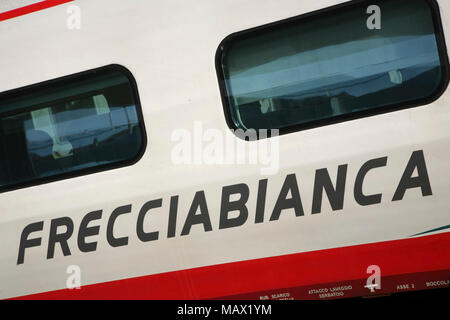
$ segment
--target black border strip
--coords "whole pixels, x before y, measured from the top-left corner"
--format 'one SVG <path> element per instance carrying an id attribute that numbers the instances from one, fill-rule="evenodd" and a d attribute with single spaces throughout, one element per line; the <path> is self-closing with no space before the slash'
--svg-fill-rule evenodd
<path id="1" fill-rule="evenodd" d="M 6 192 L 63 180 L 86 175 L 133 165 L 139 161 L 143 156 L 147 148 L 147 138 L 142 110 L 138 90 L 137 83 L 133 75 L 128 69 L 121 65 L 115 64 L 109 65 L 53 79 L 0 93 L 0 109 L 2 100 L 18 97 L 25 93 L 43 88 L 46 89 L 54 85 L 61 85 L 88 78 L 111 72 L 120 72 L 128 79 L 131 86 L 131 92 L 135 101 L 136 110 L 138 118 L 141 135 L 141 146 L 135 157 L 128 159 L 89 168 L 82 169 L 66 173 L 58 174 L 53 176 L 40 178 L 31 181 L 23 182 L 14 185 L 0 186 L 0 193 Z M 22 112 L 22 109 L 18 109 L 18 113 Z"/>
<path id="2" fill-rule="evenodd" d="M 450 229 L 450 225 L 445 225 L 447 226 L 444 226 L 436 228 L 419 233 L 415 234 L 409 237 L 413 237 L 426 234 L 438 231 L 447 230 L 445 229 Z"/>
<path id="3" fill-rule="evenodd" d="M 430 104 L 437 100 L 446 91 L 449 81 L 449 61 L 440 12 L 438 3 L 434 0 L 424 0 L 430 6 L 441 65 L 442 77 L 441 82 L 435 91 L 430 96 L 403 103 L 376 108 L 314 121 L 307 123 L 290 126 L 279 129 L 279 134 L 281 135 L 319 127 L 372 116 Z M 236 126 L 232 119 L 231 110 L 227 96 L 224 73 L 221 62 L 224 54 L 226 54 L 227 49 L 233 45 L 233 42 L 250 35 L 267 33 L 272 28 L 289 26 L 301 22 L 319 18 L 323 18 L 347 10 L 373 4 L 374 1 L 368 0 L 354 0 L 286 19 L 230 34 L 219 45 L 216 51 L 215 60 L 215 65 L 226 123 L 233 132 L 241 127 Z M 386 2 L 397 0 L 377 0 Z M 240 135 L 235 135 L 242 139 Z"/>

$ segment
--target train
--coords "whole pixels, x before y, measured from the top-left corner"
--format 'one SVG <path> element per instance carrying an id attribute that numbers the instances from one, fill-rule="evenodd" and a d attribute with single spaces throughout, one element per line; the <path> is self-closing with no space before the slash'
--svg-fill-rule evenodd
<path id="1" fill-rule="evenodd" d="M 309 1 L 287 0 L 198 0 L 194 1 L 47 0 L 18 2 L 10 1 L 0 5 L 0 267 L 0 299 L 17 299 L 286 300 L 321 300 L 376 296 L 450 287 L 450 119 L 449 64 L 446 39 L 450 30 L 450 2 L 443 0 L 325 0 Z"/>

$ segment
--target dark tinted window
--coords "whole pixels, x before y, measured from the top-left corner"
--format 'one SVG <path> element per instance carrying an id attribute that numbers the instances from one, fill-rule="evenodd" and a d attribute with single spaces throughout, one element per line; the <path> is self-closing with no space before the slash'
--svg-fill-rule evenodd
<path id="1" fill-rule="evenodd" d="M 342 6 L 326 12 L 297 18 L 232 35 L 225 40 L 218 52 L 217 64 L 228 121 L 234 128 L 275 129 L 309 127 L 369 113 L 383 112 L 389 108 L 409 105 L 429 99 L 442 89 L 446 76 L 446 59 L 438 47 L 443 47 L 437 28 L 438 12 L 427 0 L 400 0 L 396 1 L 373 1 Z M 369 5 L 378 5 L 381 10 L 381 30 L 371 30 L 366 26 L 369 15 L 366 11 Z"/>
<path id="2" fill-rule="evenodd" d="M 128 76 L 118 67 L 108 67 L 98 70 L 19 90 L 12 93 L 0 96 L 0 189 L 6 189 L 52 177 L 57 178 L 69 173 L 83 172 L 95 168 L 100 169 L 112 164 L 119 164 L 135 159 L 143 146 L 143 133 L 139 119 L 135 89 Z"/>

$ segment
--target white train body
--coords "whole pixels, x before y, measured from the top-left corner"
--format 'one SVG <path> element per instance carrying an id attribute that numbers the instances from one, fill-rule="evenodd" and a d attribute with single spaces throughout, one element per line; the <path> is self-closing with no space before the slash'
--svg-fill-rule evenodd
<path id="1" fill-rule="evenodd" d="M 450 107 L 450 94 L 447 89 L 435 100 L 424 105 L 284 134 L 277 138 L 278 157 L 275 172 L 262 175 L 262 164 L 240 163 L 209 164 L 193 155 L 192 163 L 176 163 L 173 159 L 174 149 L 180 141 L 174 141 L 174 132 L 186 132 L 205 149 L 211 141 L 203 134 L 209 130 L 216 130 L 235 143 L 242 140 L 229 132 L 218 82 L 215 60 L 218 46 L 229 34 L 344 3 L 340 0 L 301 1 L 295 0 L 160 1 L 78 0 L 0 21 L 0 93 L 109 65 L 119 65 L 128 69 L 136 81 L 145 129 L 146 147 L 140 160 L 131 165 L 12 190 L 0 194 L 0 298 L 129 298 L 174 299 L 237 298 L 261 299 L 280 298 L 313 299 L 355 296 L 448 286 L 450 275 Z M 319 212 L 314 212 L 315 184 L 319 169 L 326 169 L 334 184 L 340 170 L 345 182 L 342 209 L 333 208 L 324 191 Z M 249 192 L 245 205 L 249 215 L 232 227 L 221 226 L 221 218 L 239 217 L 239 212 L 223 212 L 222 204 L 227 201 L 227 185 L 245 189 L 246 184 Z M 67 216 L 73 223 L 73 231 L 67 242 L 69 253 L 58 242 L 51 244 L 51 222 Z M 84 238 L 86 243 L 96 243 L 95 251 L 81 252 L 79 241 L 83 217 L 100 210 L 100 217 L 88 225 L 99 227 L 98 232 Z M 356 194 L 358 177 L 366 162 L 379 158 L 382 164 L 374 167 L 364 175 L 362 190 L 365 195 L 382 195 L 380 200 L 364 206 Z M 438 0 L 444 36 L 450 38 L 450 1 Z M 382 287 L 372 290 L 367 286 L 373 265 L 379 267 Z M 80 9 L 80 29 L 68 27 L 71 5 Z M 80 274 L 81 289 L 67 289 L 73 269 Z M 127 238 L 126 243 L 115 247 L 108 240 L 108 224 L 112 224 L 114 238 Z M 302 206 L 289 207 L 288 201 L 297 184 Z M 43 227 L 27 234 L 25 227 L 41 222 Z M 274 213 L 278 198 L 289 208 Z M 111 220 L 113 210 L 125 206 L 125 212 Z M 204 215 L 189 223 L 189 210 Z M 403 185 L 415 177 L 421 180 L 413 188 Z M 151 210 L 140 218 L 140 213 L 151 200 Z M 143 241 L 137 230 L 141 227 L 149 237 Z M 41 239 L 38 245 L 27 244 L 27 239 Z M 245 142 L 246 148 L 261 141 Z"/>

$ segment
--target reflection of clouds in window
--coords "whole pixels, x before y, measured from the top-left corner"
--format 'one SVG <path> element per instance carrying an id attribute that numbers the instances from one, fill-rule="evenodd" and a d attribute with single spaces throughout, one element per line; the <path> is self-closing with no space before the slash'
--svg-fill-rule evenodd
<path id="1" fill-rule="evenodd" d="M 409 76 L 413 77 L 427 69 L 440 65 L 434 35 L 427 35 L 418 37 L 399 37 L 390 39 L 391 43 L 378 46 L 372 46 L 369 42 L 381 42 L 381 39 L 371 39 L 331 46 L 280 58 L 271 62 L 240 72 L 238 76 L 233 77 L 231 72 L 229 83 L 231 90 L 235 96 L 258 99 L 266 97 L 274 97 L 302 92 L 307 92 L 312 89 L 323 87 L 335 88 L 341 87 L 343 82 L 367 78 L 397 70 L 410 69 Z M 348 88 L 350 94 L 358 96 L 366 93 L 371 89 L 355 86 L 353 90 Z M 302 64 L 304 57 L 314 54 L 317 58 L 315 63 Z M 339 52 L 339 47 L 353 48 L 352 53 L 341 56 Z M 375 47 L 366 51 L 364 47 Z"/>

